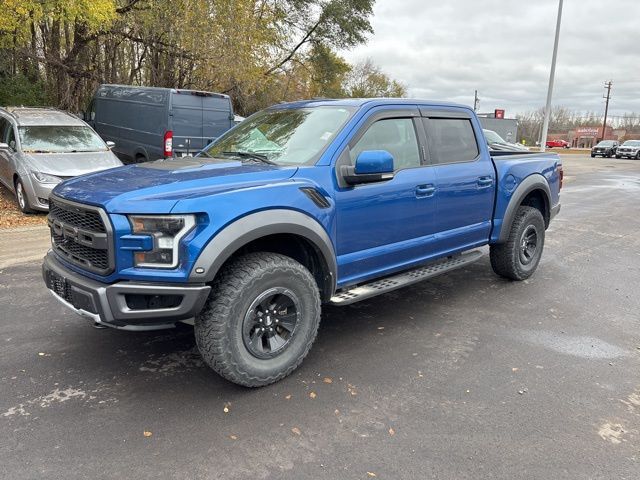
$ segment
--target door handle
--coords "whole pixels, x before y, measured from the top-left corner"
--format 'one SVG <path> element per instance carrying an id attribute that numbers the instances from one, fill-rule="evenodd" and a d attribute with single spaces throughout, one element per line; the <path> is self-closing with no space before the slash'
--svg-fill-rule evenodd
<path id="1" fill-rule="evenodd" d="M 431 184 L 428 184 L 424 185 L 418 185 L 415 190 L 415 193 L 416 197 L 421 198 L 425 198 L 432 197 L 434 194 L 436 190 L 435 186 Z"/>
<path id="2" fill-rule="evenodd" d="M 479 177 L 477 181 L 478 187 L 481 188 L 485 188 L 489 187 L 493 185 L 493 179 L 490 177 Z"/>

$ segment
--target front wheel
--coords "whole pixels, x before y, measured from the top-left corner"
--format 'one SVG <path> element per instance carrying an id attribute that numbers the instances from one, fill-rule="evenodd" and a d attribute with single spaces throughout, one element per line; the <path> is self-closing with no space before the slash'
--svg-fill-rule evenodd
<path id="1" fill-rule="evenodd" d="M 231 262 L 217 277 L 206 305 L 195 321 L 195 336 L 197 345 L 205 363 L 222 376 L 234 383 L 249 387 L 260 387 L 276 382 L 293 372 L 305 358 L 316 336 L 320 318 L 320 297 L 317 285 L 311 273 L 302 265 L 289 257 L 275 253 L 259 252 L 245 255 Z"/>
<path id="2" fill-rule="evenodd" d="M 535 271 L 538 265 L 543 251 L 545 236 L 545 225 L 543 215 L 538 209 L 527 206 L 519 206 L 507 240 L 504 244 L 491 245 L 490 250 L 490 259 L 492 267 L 495 273 L 503 277 L 514 280 L 524 280 L 530 277 Z"/>
<path id="3" fill-rule="evenodd" d="M 21 179 L 19 177 L 15 183 L 15 193 L 17 202 L 20 209 L 24 213 L 33 213 L 33 209 L 31 207 L 29 203 L 28 197 Z"/>

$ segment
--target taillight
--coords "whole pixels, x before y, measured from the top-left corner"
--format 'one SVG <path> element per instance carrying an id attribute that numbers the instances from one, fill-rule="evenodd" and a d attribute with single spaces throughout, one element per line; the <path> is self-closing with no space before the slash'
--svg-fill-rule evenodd
<path id="1" fill-rule="evenodd" d="M 560 163 L 557 167 L 557 169 L 559 176 L 559 189 L 562 189 L 563 185 L 563 180 L 564 176 L 563 172 L 563 168 L 561 164 Z"/>
<path id="2" fill-rule="evenodd" d="M 173 154 L 173 145 L 172 147 L 173 139 L 173 132 L 171 131 L 166 131 L 164 135 L 164 142 L 163 147 L 164 153 L 164 157 L 171 157 Z"/>

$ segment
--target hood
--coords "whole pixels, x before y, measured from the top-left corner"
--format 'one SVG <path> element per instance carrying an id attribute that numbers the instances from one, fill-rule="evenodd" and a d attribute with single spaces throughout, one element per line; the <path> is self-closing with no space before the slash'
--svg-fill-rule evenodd
<path id="1" fill-rule="evenodd" d="M 298 168 L 260 164 L 244 164 L 238 161 L 230 161 L 215 159 L 183 157 L 169 160 L 162 160 L 126 166 L 84 176 L 64 182 L 54 189 L 54 194 L 70 200 L 104 207 L 111 213 L 169 213 L 178 201 L 189 198 L 205 197 L 217 193 L 267 184 L 292 178 Z"/>
<path id="2" fill-rule="evenodd" d="M 73 177 L 103 170 L 115 167 L 122 166 L 122 162 L 109 150 L 108 151 L 96 152 L 58 153 L 28 153 L 28 162 L 32 170 L 61 177 Z"/>

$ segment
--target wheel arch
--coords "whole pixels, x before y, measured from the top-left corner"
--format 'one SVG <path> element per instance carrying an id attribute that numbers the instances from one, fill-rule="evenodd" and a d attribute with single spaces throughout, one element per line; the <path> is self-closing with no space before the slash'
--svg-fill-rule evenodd
<path id="1" fill-rule="evenodd" d="M 540 174 L 532 174 L 524 179 L 516 189 L 512 195 L 504 215 L 500 231 L 499 238 L 497 243 L 502 243 L 506 242 L 518 208 L 522 205 L 531 206 L 540 210 L 543 216 L 545 224 L 545 228 L 548 228 L 551 214 L 551 193 L 549 185 L 545 177 Z"/>
<path id="2" fill-rule="evenodd" d="M 309 269 L 316 279 L 323 301 L 327 301 L 334 293 L 337 274 L 337 264 L 333 245 L 325 229 L 315 220 L 307 215 L 297 211 L 284 209 L 275 209 L 253 213 L 239 219 L 227 226 L 213 237 L 195 261 L 190 274 L 189 281 L 196 282 L 212 282 L 225 264 L 239 255 L 256 251 L 267 251 L 284 254 L 294 259 Z M 195 273 L 200 269 L 204 269 L 203 273 Z"/>

